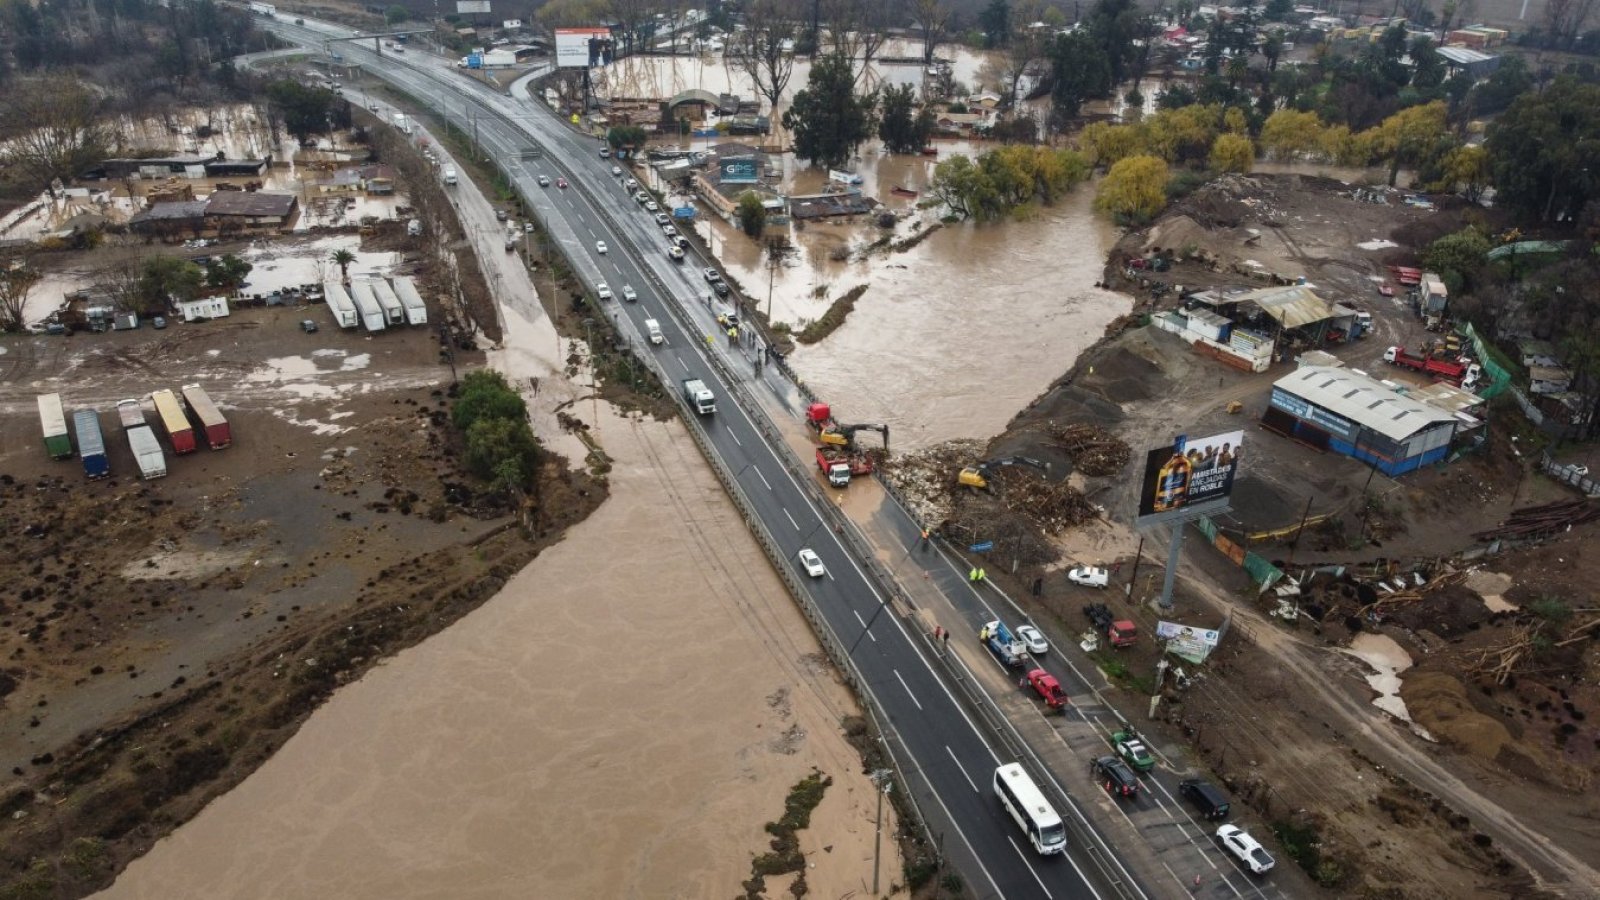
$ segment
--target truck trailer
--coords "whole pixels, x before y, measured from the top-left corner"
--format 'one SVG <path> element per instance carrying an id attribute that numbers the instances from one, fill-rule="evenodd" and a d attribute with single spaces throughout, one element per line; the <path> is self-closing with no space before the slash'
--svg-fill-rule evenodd
<path id="1" fill-rule="evenodd" d="M 79 453 L 84 469 L 86 477 L 93 479 L 106 477 L 110 471 L 102 433 L 97 414 L 93 409 L 76 410 L 73 419 L 79 447 Z"/>
<path id="2" fill-rule="evenodd" d="M 342 328 L 354 328 L 359 324 L 359 320 L 355 305 L 350 295 L 341 283 L 333 281 L 324 282 L 324 298 L 338 325 Z"/>
<path id="3" fill-rule="evenodd" d="M 190 408 L 201 422 L 207 442 L 212 450 L 224 449 L 231 444 L 231 428 L 228 422 L 203 388 L 197 384 L 182 386 L 182 393 Z"/>
<path id="4" fill-rule="evenodd" d="M 369 283 L 365 281 L 353 281 L 350 286 L 350 293 L 363 327 L 370 332 L 383 331 L 386 327 L 386 317 Z"/>
<path id="5" fill-rule="evenodd" d="M 37 401 L 45 446 L 50 457 L 57 460 L 70 458 L 73 453 L 71 438 L 67 429 L 64 410 L 58 393 L 38 395 Z"/>
<path id="6" fill-rule="evenodd" d="M 398 296 L 386 280 L 379 278 L 371 281 L 370 286 L 379 305 L 383 310 L 388 325 L 403 325 L 406 321 L 404 308 Z"/>
<path id="7" fill-rule="evenodd" d="M 137 399 L 125 399 L 117 403 L 116 407 L 120 424 L 124 430 L 146 425 L 142 405 Z"/>
<path id="8" fill-rule="evenodd" d="M 699 378 L 687 378 L 682 380 L 683 397 L 697 413 L 703 415 L 713 414 L 716 410 L 714 393 Z"/>
<path id="9" fill-rule="evenodd" d="M 197 448 L 194 431 L 184 411 L 182 401 L 169 389 L 161 389 L 151 393 L 151 397 L 159 419 L 174 453 L 178 455 L 194 452 Z"/>
<path id="10" fill-rule="evenodd" d="M 167 476 L 164 452 L 150 427 L 146 425 L 139 425 L 127 429 L 126 433 L 129 444 L 141 472 L 141 477 L 146 480 Z"/>
<path id="11" fill-rule="evenodd" d="M 393 279 L 393 288 L 404 308 L 407 323 L 413 325 L 422 325 L 427 323 L 426 304 L 418 291 L 412 278 L 408 276 L 401 276 Z"/>

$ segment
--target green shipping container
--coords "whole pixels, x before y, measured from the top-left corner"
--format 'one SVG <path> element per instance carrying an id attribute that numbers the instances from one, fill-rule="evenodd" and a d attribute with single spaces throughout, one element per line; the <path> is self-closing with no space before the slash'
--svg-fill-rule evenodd
<path id="1" fill-rule="evenodd" d="M 72 457 L 73 451 L 71 440 L 67 427 L 64 411 L 59 394 L 38 395 L 37 399 L 45 445 L 50 456 L 54 459 L 66 459 Z"/>

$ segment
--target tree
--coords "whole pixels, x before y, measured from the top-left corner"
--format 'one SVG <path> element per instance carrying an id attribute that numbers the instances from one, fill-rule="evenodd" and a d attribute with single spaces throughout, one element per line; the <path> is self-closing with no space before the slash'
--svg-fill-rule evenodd
<path id="1" fill-rule="evenodd" d="M 869 69 L 873 60 L 889 37 L 890 24 L 898 25 L 899 0 L 813 0 L 828 23 L 828 29 L 831 52 L 850 60 L 858 83 Z"/>
<path id="2" fill-rule="evenodd" d="M 307 86 L 297 81 L 285 79 L 273 82 L 266 86 L 266 92 L 269 102 L 277 114 L 282 117 L 285 129 L 298 140 L 307 140 L 311 135 L 328 133 L 334 123 L 336 106 L 343 105 L 343 101 L 331 91 L 321 88 Z"/>
<path id="3" fill-rule="evenodd" d="M 232 291 L 242 285 L 254 266 L 233 254 L 226 254 L 221 257 L 213 260 L 206 265 L 206 286 L 219 290 Z"/>
<path id="4" fill-rule="evenodd" d="M 1474 203 L 1478 202 L 1489 183 L 1491 171 L 1489 153 L 1481 145 L 1458 146 L 1446 155 L 1443 162 L 1443 189 L 1449 191 L 1459 190 L 1468 201 Z"/>
<path id="5" fill-rule="evenodd" d="M 1041 146 L 1013 145 L 985 152 L 975 163 L 964 155 L 956 155 L 936 165 L 930 192 L 956 215 L 982 222 L 995 220 L 1021 207 L 1037 202 L 1047 205 L 1088 177 L 1089 165 L 1082 155 L 1073 150 L 1059 150 Z"/>
<path id="6" fill-rule="evenodd" d="M 1050 56 L 1054 73 L 1054 83 L 1052 89 L 1052 106 L 1057 118 L 1068 120 L 1077 118 L 1083 102 L 1092 97 L 1105 96 L 1113 84 L 1110 63 L 1106 54 L 1088 33 L 1080 30 L 1057 36 L 1051 46 Z"/>
<path id="7" fill-rule="evenodd" d="M 0 146 L 0 169 L 12 169 L 12 177 L 30 192 L 51 188 L 54 179 L 70 179 L 108 156 L 113 132 L 102 120 L 102 99 L 99 91 L 73 75 L 58 74 L 19 80 L 0 98 L 0 134 L 7 138 Z"/>
<path id="8" fill-rule="evenodd" d="M 1210 168 L 1217 173 L 1229 172 L 1248 173 L 1253 166 L 1255 155 L 1254 145 L 1246 135 L 1228 133 L 1220 135 L 1213 144 L 1209 156 Z"/>
<path id="9" fill-rule="evenodd" d="M 797 93 L 789 109 L 784 112 L 783 125 L 794 133 L 794 148 L 797 156 L 828 168 L 837 168 L 845 164 L 864 140 L 874 132 L 875 94 L 859 96 L 854 92 L 854 76 L 849 62 L 833 54 L 816 61 L 812 66 L 806 88 Z"/>
<path id="10" fill-rule="evenodd" d="M 916 108 L 915 89 L 909 84 L 887 86 L 881 93 L 881 110 L 878 135 L 883 140 L 888 151 L 892 153 L 914 153 L 926 145 L 934 124 L 934 117 L 930 110 Z"/>
<path id="11" fill-rule="evenodd" d="M 782 0 L 756 0 L 745 11 L 744 28 L 733 33 L 729 55 L 734 59 L 739 69 L 750 78 L 756 92 L 767 100 L 774 114 L 793 73 L 794 55 L 790 47 L 795 35 L 794 24 L 788 20 Z"/>
<path id="12" fill-rule="evenodd" d="M 1310 154 L 1319 148 L 1323 127 L 1321 120 L 1315 113 L 1298 111 L 1290 109 L 1279 109 L 1267 118 L 1261 129 L 1260 138 L 1263 151 L 1280 160 L 1291 160 Z"/>
<path id="13" fill-rule="evenodd" d="M 1439 274 L 1452 294 L 1459 294 L 1469 289 L 1478 278 L 1487 258 L 1491 245 L 1487 236 L 1478 228 L 1470 226 L 1460 231 L 1446 235 L 1433 242 L 1423 251 L 1421 258 L 1425 268 Z"/>
<path id="14" fill-rule="evenodd" d="M 915 29 L 921 36 L 923 43 L 923 65 L 928 66 L 933 63 L 937 46 L 944 41 L 947 36 L 953 13 L 945 0 L 914 0 L 913 8 L 915 23 Z"/>
<path id="15" fill-rule="evenodd" d="M 526 419 L 500 418 L 482 418 L 466 430 L 466 462 L 469 470 L 488 481 L 497 489 L 515 493 L 526 489 L 531 483 L 539 459 L 539 446 Z"/>
<path id="16" fill-rule="evenodd" d="M 346 249 L 342 249 L 335 250 L 331 256 L 331 261 L 339 266 L 341 275 L 341 281 L 345 283 L 349 283 L 348 266 L 357 260 L 354 253 Z"/>
<path id="17" fill-rule="evenodd" d="M 452 421 L 459 430 L 466 432 L 479 420 L 496 418 L 525 419 L 527 414 L 525 402 L 510 386 L 499 372 L 485 369 L 468 372 L 462 379 L 457 399 L 451 411 Z"/>
<path id="18" fill-rule="evenodd" d="M 1411 83 L 1416 88 L 1431 91 L 1443 84 L 1447 74 L 1445 65 L 1438 53 L 1431 37 L 1425 34 L 1412 39 L 1408 54 L 1413 63 Z"/>
<path id="19" fill-rule="evenodd" d="M 1407 108 L 1387 118 L 1376 130 L 1373 145 L 1374 152 L 1381 159 L 1388 159 L 1390 163 L 1388 185 L 1395 186 L 1399 169 L 1404 165 L 1422 163 L 1424 150 L 1435 145 L 1435 138 L 1446 130 L 1447 110 L 1443 101 L 1434 101 L 1425 105 Z"/>
<path id="20" fill-rule="evenodd" d="M 148 314 L 160 314 L 166 312 L 172 303 L 194 300 L 202 293 L 204 282 L 204 273 L 198 265 L 190 261 L 168 256 L 155 256 L 146 260 L 141 268 L 136 290 L 139 308 L 135 311 Z"/>
<path id="21" fill-rule="evenodd" d="M 385 12 L 385 21 L 387 25 L 394 26 L 407 21 L 410 17 L 410 11 L 403 6 L 395 5 L 390 5 Z"/>
<path id="22" fill-rule="evenodd" d="M 979 17 L 979 25 L 984 34 L 985 47 L 993 49 L 1006 46 L 1011 39 L 1011 9 L 1007 0 L 991 0 Z"/>
<path id="23" fill-rule="evenodd" d="M 635 125 L 613 126 L 608 129 L 606 139 L 609 146 L 617 150 L 631 150 L 636 151 L 644 148 L 648 140 L 648 134 L 643 127 Z"/>
<path id="24" fill-rule="evenodd" d="M 1534 84 L 1534 79 L 1522 56 L 1508 55 L 1502 57 L 1500 66 L 1490 77 L 1472 90 L 1472 102 L 1475 113 L 1482 115 L 1491 115 L 1504 111 L 1519 98 L 1530 92 Z"/>
<path id="25" fill-rule="evenodd" d="M 1113 165 L 1101 183 L 1095 202 L 1096 208 L 1112 215 L 1121 224 L 1141 225 L 1151 220 L 1167 205 L 1166 186 L 1169 179 L 1169 170 L 1166 162 L 1156 156 L 1137 155 L 1121 160 Z"/>
<path id="26" fill-rule="evenodd" d="M 28 296 L 31 290 L 42 278 L 39 272 L 24 265 L 14 265 L 0 271 L 0 331 L 11 332 L 21 331 L 25 323 L 24 316 Z"/>
<path id="27" fill-rule="evenodd" d="M 760 196 L 755 191 L 747 191 L 740 197 L 737 208 L 737 214 L 741 229 L 748 237 L 757 238 L 762 234 L 766 226 L 767 212 Z"/>
<path id="28" fill-rule="evenodd" d="M 1600 157 L 1600 86 L 1582 84 L 1564 75 L 1542 94 L 1523 95 L 1490 126 L 1485 146 L 1489 155 L 1498 202 L 1546 223 L 1575 217 L 1592 197 L 1600 196 L 1600 167 L 1593 162 Z"/>
<path id="29" fill-rule="evenodd" d="M 963 154 L 955 154 L 937 163 L 930 184 L 930 194 L 954 215 L 964 219 L 972 217 L 974 207 L 979 199 L 982 175 L 969 157 Z"/>

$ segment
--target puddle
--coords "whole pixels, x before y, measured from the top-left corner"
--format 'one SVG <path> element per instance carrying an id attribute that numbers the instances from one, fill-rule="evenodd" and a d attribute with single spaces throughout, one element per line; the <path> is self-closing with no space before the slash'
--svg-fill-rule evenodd
<path id="1" fill-rule="evenodd" d="M 1471 573 L 1464 583 L 1466 587 L 1479 595 L 1490 612 L 1508 612 L 1520 609 L 1517 605 L 1505 600 L 1504 593 L 1512 587 L 1514 582 L 1511 576 L 1506 574 L 1479 570 Z"/>
<path id="2" fill-rule="evenodd" d="M 1400 695 L 1401 681 L 1400 674 L 1413 666 L 1413 659 L 1396 641 L 1385 635 L 1363 632 L 1352 639 L 1350 647 L 1342 651 L 1365 662 L 1375 673 L 1366 677 L 1367 683 L 1380 695 L 1371 702 L 1381 710 L 1408 724 L 1412 731 L 1426 740 L 1435 740 L 1424 728 L 1414 723 Z"/>

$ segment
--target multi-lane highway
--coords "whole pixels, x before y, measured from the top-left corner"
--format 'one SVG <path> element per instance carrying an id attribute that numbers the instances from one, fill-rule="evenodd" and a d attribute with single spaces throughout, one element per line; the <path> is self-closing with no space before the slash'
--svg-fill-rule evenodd
<path id="1" fill-rule="evenodd" d="M 339 51 L 347 65 L 359 65 L 470 133 L 504 171 L 587 285 L 609 284 L 617 299 L 601 305 L 674 390 L 685 377 L 700 377 L 717 393 L 717 413 L 690 422 L 753 518 L 753 529 L 786 563 L 788 576 L 810 599 L 824 640 L 843 652 L 887 730 L 909 790 L 941 845 L 977 897 L 1140 897 L 1151 896 L 1048 778 L 1044 786 L 1079 838 L 1063 857 L 1040 857 L 997 803 L 989 786 L 996 766 L 1013 761 L 991 726 L 976 719 L 941 678 L 935 642 L 908 627 L 891 588 L 843 534 L 843 520 L 767 419 L 754 392 L 766 390 L 752 348 L 734 345 L 715 324 L 716 305 L 701 302 L 706 284 L 696 262 L 672 263 L 661 228 L 627 193 L 596 141 L 568 129 L 547 108 L 499 94 L 422 53 L 378 56 L 368 44 L 344 43 Z M 323 23 L 296 25 L 279 20 L 266 25 L 287 39 L 314 47 L 350 31 Z M 796 558 L 804 546 L 813 549 L 826 565 L 826 575 L 808 578 Z M 643 338 L 646 318 L 659 322 L 667 341 L 653 346 Z M 625 284 L 638 292 L 637 303 L 621 300 Z"/>

